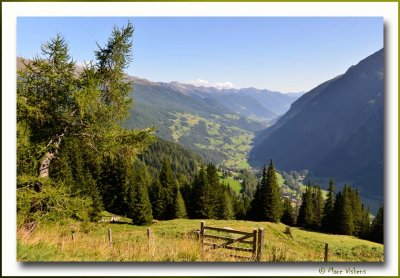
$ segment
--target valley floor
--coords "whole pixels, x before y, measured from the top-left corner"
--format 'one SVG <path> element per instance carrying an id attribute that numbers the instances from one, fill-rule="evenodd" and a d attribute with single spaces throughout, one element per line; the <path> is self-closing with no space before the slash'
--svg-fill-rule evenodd
<path id="1" fill-rule="evenodd" d="M 93 261 L 114 262 L 142 261 L 161 262 L 198 262 L 202 261 L 215 262 L 221 261 L 238 262 L 238 259 L 215 253 L 215 250 L 202 252 L 195 230 L 200 228 L 200 220 L 193 220 L 183 219 L 167 221 L 158 221 L 150 227 L 151 233 L 149 241 L 146 227 L 142 227 L 131 225 L 128 219 L 122 218 L 114 223 L 86 223 L 69 220 L 55 224 L 40 224 L 32 233 L 20 228 L 17 233 L 17 260 L 26 262 L 65 261 L 82 261 L 89 262 Z M 383 262 L 384 245 L 379 244 L 349 236 L 327 234 L 305 231 L 298 228 L 291 228 L 291 236 L 285 233 L 286 225 L 266 222 L 256 222 L 232 220 L 205 220 L 207 226 L 224 227 L 250 232 L 255 228 L 263 227 L 265 231 L 264 251 L 260 262 L 322 262 L 324 258 L 324 247 L 327 242 L 329 246 L 328 261 L 337 262 Z M 112 246 L 109 245 L 108 230 L 112 229 Z"/>

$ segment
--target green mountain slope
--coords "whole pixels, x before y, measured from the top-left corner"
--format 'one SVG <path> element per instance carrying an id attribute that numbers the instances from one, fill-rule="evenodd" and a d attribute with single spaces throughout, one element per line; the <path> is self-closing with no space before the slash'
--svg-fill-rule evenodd
<path id="1" fill-rule="evenodd" d="M 336 182 L 349 183 L 359 190 L 361 195 L 367 198 L 374 199 L 376 204 L 383 200 L 383 111 L 384 83 L 383 76 L 384 54 L 382 49 L 348 69 L 346 73 L 322 84 L 304 95 L 293 104 L 291 108 L 276 124 L 264 131 L 259 133 L 255 146 L 252 150 L 251 157 L 255 165 L 263 163 L 267 159 L 272 158 L 280 170 L 310 170 L 315 177 L 334 177 Z"/>
<path id="2" fill-rule="evenodd" d="M 160 83 L 146 82 L 142 80 L 136 80 L 132 96 L 136 103 L 126 124 L 127 127 L 136 128 L 154 126 L 157 130 L 156 134 L 161 138 L 178 143 L 199 154 L 207 160 L 218 164 L 222 163 L 229 167 L 244 168 L 248 167 L 247 160 L 251 146 L 254 132 L 268 126 L 268 121 L 243 116 L 221 105 L 211 98 L 202 98 L 195 95 L 188 95 Z"/>

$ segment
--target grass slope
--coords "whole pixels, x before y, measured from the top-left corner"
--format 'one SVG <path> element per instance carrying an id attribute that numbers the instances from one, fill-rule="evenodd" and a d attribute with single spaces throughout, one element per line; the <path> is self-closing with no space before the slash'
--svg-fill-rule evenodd
<path id="1" fill-rule="evenodd" d="M 164 261 L 168 262 L 181 261 L 187 262 L 206 261 L 238 261 L 238 259 L 216 254 L 211 251 L 202 253 L 194 231 L 200 228 L 200 220 L 190 220 L 186 219 L 166 221 L 160 221 L 150 227 L 152 236 L 150 243 L 147 239 L 147 227 L 141 227 L 130 225 L 128 219 L 121 218 L 118 223 L 83 223 L 71 221 L 48 224 L 42 224 L 31 234 L 21 229 L 17 232 L 17 260 L 30 262 L 35 261 L 116 261 Z M 249 232 L 258 227 L 264 227 L 265 233 L 264 253 L 260 261 L 269 262 L 322 262 L 324 254 L 324 244 L 329 243 L 329 261 L 341 261 L 361 262 L 368 261 L 379 262 L 383 261 L 383 245 L 348 236 L 325 234 L 307 231 L 292 227 L 292 237 L 284 233 L 285 225 L 266 222 L 257 222 L 230 220 L 206 220 L 206 225 L 218 227 L 228 227 Z M 108 229 L 112 229 L 113 241 L 113 247 L 108 246 Z M 75 241 L 71 235 L 71 231 L 75 231 Z"/>

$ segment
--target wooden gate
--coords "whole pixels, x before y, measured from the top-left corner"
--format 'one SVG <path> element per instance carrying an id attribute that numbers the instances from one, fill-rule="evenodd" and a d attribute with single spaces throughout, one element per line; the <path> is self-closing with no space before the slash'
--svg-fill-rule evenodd
<path id="1" fill-rule="evenodd" d="M 206 226 L 204 221 L 202 220 L 200 230 L 200 239 L 202 247 L 202 250 L 207 251 L 205 250 L 216 249 L 221 248 L 238 251 L 245 252 L 249 252 L 253 254 L 250 256 L 237 255 L 237 254 L 224 253 L 224 255 L 245 259 L 251 260 L 260 261 L 262 254 L 263 247 L 264 241 L 264 229 L 262 228 L 254 229 L 253 232 L 246 232 L 235 230 L 228 228 L 221 228 Z M 206 234 L 206 230 L 209 230 L 219 232 L 226 235 L 218 235 Z M 224 241 L 218 243 L 210 241 L 205 241 L 206 238 L 214 240 Z M 232 246 L 235 244 L 239 244 L 244 245 L 250 245 L 250 248 L 239 246 Z M 239 237 L 233 237 L 232 234 L 239 235 Z M 206 249 L 205 246 L 211 246 L 210 248 Z"/>

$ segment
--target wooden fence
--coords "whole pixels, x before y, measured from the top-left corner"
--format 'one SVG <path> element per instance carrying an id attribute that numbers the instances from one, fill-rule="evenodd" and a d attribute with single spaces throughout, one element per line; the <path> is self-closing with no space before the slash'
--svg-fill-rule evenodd
<path id="1" fill-rule="evenodd" d="M 246 232 L 225 228 L 221 228 L 206 226 L 203 220 L 200 227 L 200 238 L 202 250 L 206 250 L 222 248 L 232 250 L 252 253 L 252 256 L 245 256 L 236 254 L 224 253 L 224 255 L 250 260 L 260 261 L 262 255 L 264 242 L 264 229 L 262 228 L 254 229 L 253 232 Z M 223 234 L 229 234 L 227 235 L 218 235 L 206 234 L 206 230 L 214 231 L 219 232 Z M 238 246 L 232 246 L 235 244 L 239 244 L 239 243 L 252 246 L 249 248 Z M 206 237 L 207 239 L 223 241 L 225 242 L 219 243 L 209 241 L 205 241 Z M 241 236 L 234 238 L 231 234 L 237 234 Z M 205 249 L 205 246 L 212 246 L 208 249 Z"/>

